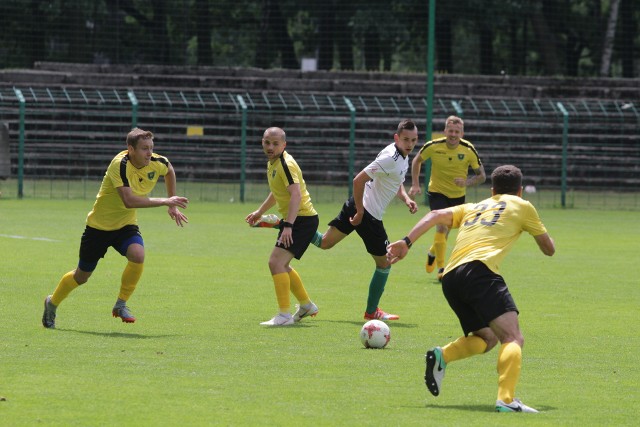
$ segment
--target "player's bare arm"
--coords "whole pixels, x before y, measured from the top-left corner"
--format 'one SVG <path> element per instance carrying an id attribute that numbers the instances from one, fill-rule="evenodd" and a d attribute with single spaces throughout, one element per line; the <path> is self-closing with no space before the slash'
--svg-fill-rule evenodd
<path id="1" fill-rule="evenodd" d="M 165 185 L 168 197 L 172 197 L 176 196 L 176 176 L 175 171 L 170 162 L 168 165 L 168 172 L 164 177 Z M 177 225 L 182 227 L 184 223 L 188 223 L 188 218 L 179 210 L 177 206 L 168 206 L 168 212 L 169 216 L 175 221 Z"/>
<path id="2" fill-rule="evenodd" d="M 408 194 L 412 197 L 416 195 L 421 193 L 421 190 L 419 180 L 421 170 L 421 166 L 423 162 L 419 151 L 412 161 L 411 168 L 411 179 L 412 183 Z"/>
<path id="3" fill-rule="evenodd" d="M 372 178 L 363 170 L 354 178 L 353 183 L 353 196 L 356 207 L 356 214 L 350 219 L 350 223 L 354 226 L 360 225 L 364 214 L 364 203 L 363 201 L 365 185 Z"/>
<path id="4" fill-rule="evenodd" d="M 436 225 L 443 225 L 451 228 L 453 220 L 453 215 L 450 209 L 442 209 L 431 211 L 422 218 L 418 222 L 407 235 L 405 238 L 392 243 L 387 246 L 387 258 L 390 263 L 393 264 L 404 258 L 407 254 L 410 246 L 414 243 L 424 234 L 430 229 Z"/>
<path id="5" fill-rule="evenodd" d="M 554 240 L 550 237 L 548 233 L 545 233 L 540 235 L 534 236 L 534 238 L 538 246 L 544 255 L 550 256 L 554 255 L 555 251 L 555 244 Z"/>
<path id="6" fill-rule="evenodd" d="M 486 181 L 486 174 L 482 165 L 477 169 L 473 169 L 475 175 L 470 177 L 464 178 L 455 178 L 454 181 L 457 186 L 462 187 L 469 187 L 479 185 Z"/>
<path id="7" fill-rule="evenodd" d="M 189 200 L 186 197 L 176 196 L 165 198 L 151 198 L 144 196 L 139 196 L 134 194 L 130 187 L 121 186 L 116 189 L 126 208 L 146 208 L 163 206 L 186 208 Z"/>
<path id="8" fill-rule="evenodd" d="M 280 241 L 286 248 L 293 244 L 292 231 L 292 227 L 284 225 L 285 224 L 293 224 L 296 220 L 302 198 L 300 190 L 300 184 L 295 183 L 288 186 L 287 189 L 290 195 L 289 205 L 287 214 L 280 238 Z"/>
<path id="9" fill-rule="evenodd" d="M 408 207 L 411 214 L 417 213 L 418 209 L 418 205 L 407 193 L 403 185 L 401 185 L 397 193 L 397 197 Z"/>
<path id="10" fill-rule="evenodd" d="M 259 220 L 260 220 L 261 216 L 270 209 L 276 204 L 276 200 L 271 191 L 269 194 L 257 210 L 247 215 L 245 221 L 250 224 L 253 224 Z"/>

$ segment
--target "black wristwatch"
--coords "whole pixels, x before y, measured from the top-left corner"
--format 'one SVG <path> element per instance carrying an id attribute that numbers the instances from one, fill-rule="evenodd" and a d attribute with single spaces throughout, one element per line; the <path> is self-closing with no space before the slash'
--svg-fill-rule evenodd
<path id="1" fill-rule="evenodd" d="M 280 226 L 283 228 L 292 228 L 293 226 L 293 224 L 289 222 L 283 220 L 280 222 Z"/>
<path id="2" fill-rule="evenodd" d="M 411 248 L 412 244 L 411 240 L 407 237 L 409 236 L 404 236 L 402 240 L 404 240 L 408 247 L 409 248 Z"/>

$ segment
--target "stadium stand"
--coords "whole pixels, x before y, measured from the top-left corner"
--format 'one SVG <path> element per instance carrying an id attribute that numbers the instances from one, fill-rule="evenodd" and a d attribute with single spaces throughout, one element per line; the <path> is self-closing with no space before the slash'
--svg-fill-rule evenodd
<path id="1" fill-rule="evenodd" d="M 239 180 L 243 101 L 246 106 L 246 179 L 259 181 L 264 177 L 264 159 L 259 142 L 263 129 L 274 124 L 285 128 L 308 181 L 347 184 L 350 160 L 356 172 L 390 140 L 397 122 L 401 117 L 413 117 L 424 130 L 426 114 L 425 75 L 345 72 L 311 72 L 203 67 L 131 66 L 37 63 L 33 70 L 0 70 L 0 120 L 9 124 L 12 173 L 16 173 L 18 128 L 16 89 L 21 90 L 27 105 L 25 133 L 25 176 L 33 178 L 100 177 L 113 154 L 124 147 L 124 135 L 133 124 L 155 131 L 158 151 L 167 155 L 186 178 L 196 181 L 235 181 Z M 488 170 L 504 162 L 520 164 L 532 185 L 558 187 L 561 178 L 563 123 L 561 104 L 569 114 L 569 144 L 567 148 L 568 183 L 573 187 L 635 189 L 640 183 L 640 146 L 638 142 L 640 85 L 627 79 L 576 79 L 494 76 L 469 76 L 436 75 L 433 132 L 441 132 L 446 115 L 461 114 L 467 123 L 465 136 L 477 146 Z M 349 102 L 354 107 L 353 151 L 350 151 L 352 117 Z"/>

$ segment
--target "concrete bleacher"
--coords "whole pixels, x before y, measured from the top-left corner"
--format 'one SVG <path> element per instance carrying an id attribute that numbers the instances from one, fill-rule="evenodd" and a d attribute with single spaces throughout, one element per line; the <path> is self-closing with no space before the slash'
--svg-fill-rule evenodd
<path id="1" fill-rule="evenodd" d="M 290 147 L 304 168 L 307 181 L 347 184 L 349 153 L 349 114 L 343 98 L 348 97 L 357 109 L 355 135 L 355 166 L 356 172 L 390 142 L 399 118 L 413 117 L 424 130 L 426 78 L 421 74 L 406 74 L 242 69 L 221 67 L 113 66 L 78 64 L 38 63 L 31 70 L 0 70 L 0 121 L 8 122 L 12 141 L 17 137 L 15 108 L 11 107 L 11 89 L 20 88 L 28 99 L 29 113 L 25 135 L 30 150 L 25 158 L 25 175 L 51 177 L 68 175 L 94 177 L 103 175 L 106 162 L 124 146 L 124 136 L 131 124 L 131 107 L 126 92 L 131 89 L 138 96 L 137 125 L 155 131 L 157 151 L 168 156 L 176 168 L 193 180 L 235 180 L 239 179 L 241 116 L 236 97 L 241 94 L 249 106 L 247 133 L 247 179 L 263 180 L 264 158 L 259 143 L 263 128 L 276 124 L 287 129 Z M 520 164 L 532 183 L 541 186 L 558 186 L 561 165 L 562 117 L 555 102 L 563 100 L 570 113 L 569 183 L 578 186 L 619 184 L 631 188 L 640 184 L 635 168 L 640 164 L 637 134 L 640 84 L 630 79 L 576 79 L 535 77 L 436 75 L 433 132 L 442 131 L 445 116 L 457 113 L 453 101 L 465 111 L 466 137 L 476 145 L 488 170 L 502 163 Z M 186 127 L 203 126 L 203 136 L 186 136 Z M 623 176 L 615 172 L 618 167 L 630 171 Z M 12 144 L 12 160 L 16 155 Z"/>

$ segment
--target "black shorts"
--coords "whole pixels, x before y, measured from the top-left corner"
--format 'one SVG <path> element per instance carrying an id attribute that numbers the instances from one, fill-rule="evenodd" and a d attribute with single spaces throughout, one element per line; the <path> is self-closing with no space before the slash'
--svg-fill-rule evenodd
<path id="1" fill-rule="evenodd" d="M 292 253 L 296 259 L 300 259 L 305 252 L 314 237 L 319 225 L 319 218 L 316 214 L 315 216 L 297 216 L 292 228 L 292 234 L 293 242 L 291 246 L 285 248 L 282 244 L 277 242 L 275 246 L 282 248 Z M 278 236 L 279 241 L 283 229 L 280 229 Z"/>
<path id="2" fill-rule="evenodd" d="M 461 265 L 446 273 L 442 279 L 442 290 L 450 306 L 456 314 L 466 337 L 472 332 L 489 326 L 491 321 L 503 314 L 512 311 L 519 312 L 502 276 L 492 272 L 482 261 L 473 261 Z"/>
<path id="3" fill-rule="evenodd" d="M 450 198 L 440 193 L 432 192 L 428 192 L 428 196 L 430 208 L 432 210 L 444 209 L 450 207 L 457 206 L 465 203 L 465 196 L 460 197 L 456 198 Z"/>
<path id="4" fill-rule="evenodd" d="M 109 247 L 112 247 L 122 255 L 126 256 L 127 249 L 132 239 L 136 242 L 143 244 L 142 238 L 138 225 L 128 225 L 118 230 L 110 231 L 98 230 L 87 225 L 81 239 L 81 243 L 79 252 L 80 264 L 85 265 L 96 264 L 100 259 L 104 257 Z"/>
<path id="5" fill-rule="evenodd" d="M 357 211 L 353 197 L 350 197 L 344 204 L 338 216 L 331 221 L 328 225 L 334 227 L 343 233 L 348 235 L 355 230 L 364 243 L 368 253 L 374 256 L 383 256 L 387 254 L 388 237 L 382 221 L 375 218 L 365 209 L 362 221 L 356 228 L 350 223 L 349 219 L 355 215 Z"/>

